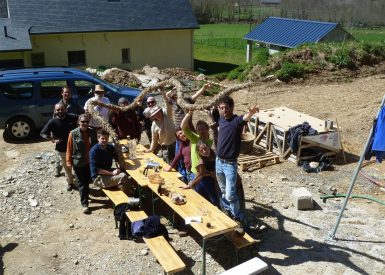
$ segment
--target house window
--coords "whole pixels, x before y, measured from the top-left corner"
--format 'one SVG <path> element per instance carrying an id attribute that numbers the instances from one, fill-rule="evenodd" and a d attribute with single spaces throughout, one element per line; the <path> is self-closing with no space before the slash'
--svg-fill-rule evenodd
<path id="1" fill-rule="evenodd" d="M 68 65 L 71 66 L 79 66 L 86 65 L 85 51 L 69 51 L 67 52 L 68 58 Z"/>
<path id="2" fill-rule="evenodd" d="M 122 63 L 130 63 L 131 61 L 130 52 L 130 48 L 125 48 L 123 49 L 122 50 Z"/>
<path id="3" fill-rule="evenodd" d="M 8 12 L 7 1 L 8 0 L 0 0 L 0 18 L 9 18 Z"/>
<path id="4" fill-rule="evenodd" d="M 32 67 L 44 67 L 45 65 L 45 57 L 44 53 L 31 53 L 31 63 Z"/>

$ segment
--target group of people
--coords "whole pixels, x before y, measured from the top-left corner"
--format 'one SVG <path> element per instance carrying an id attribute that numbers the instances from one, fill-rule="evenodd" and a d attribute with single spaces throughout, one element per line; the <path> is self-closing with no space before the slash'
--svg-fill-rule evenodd
<path id="1" fill-rule="evenodd" d="M 146 133 L 150 143 L 148 151 L 159 155 L 169 166 L 163 168 L 166 172 L 175 169 L 181 173 L 186 184 L 185 189 L 192 188 L 240 224 L 236 231 L 240 235 L 244 234 L 243 225 L 245 214 L 241 211 L 239 195 L 237 193 L 237 159 L 240 152 L 241 142 L 241 136 L 245 125 L 258 110 L 257 106 L 250 107 L 247 113 L 242 116 L 234 114 L 234 100 L 228 96 L 223 97 L 217 102 L 215 107 L 207 111 L 212 121 L 210 125 L 205 120 L 199 120 L 193 125 L 193 109 L 187 110 L 178 105 L 176 89 L 172 89 L 168 93 L 162 92 L 166 107 L 162 108 L 158 105 L 154 97 L 147 97 L 147 106 L 144 110 L 140 107 L 123 112 L 119 111 L 110 111 L 106 108 L 97 106 L 91 107 L 97 112 L 115 128 L 117 136 L 121 139 L 129 137 L 140 141 L 142 130 Z M 56 151 L 63 164 L 68 185 L 67 190 L 72 190 L 74 186 L 73 171 L 77 179 L 83 213 L 90 213 L 88 206 L 89 183 L 93 181 L 95 185 L 104 188 L 127 184 L 127 174 L 120 170 L 117 161 L 116 168 L 112 168 L 114 159 L 118 159 L 114 147 L 109 143 L 109 133 L 103 129 L 101 124 L 98 120 L 91 118 L 87 111 L 92 100 L 108 104 L 109 100 L 104 95 L 104 88 L 100 85 L 96 85 L 94 91 L 95 96 L 87 101 L 83 109 L 72 101 L 70 87 L 64 87 L 62 93 L 63 99 L 55 105 L 54 116 L 42 130 L 41 136 L 54 142 Z M 191 97 L 183 99 L 190 103 L 194 103 L 197 99 L 210 85 L 206 84 Z M 118 103 L 121 107 L 130 104 L 126 98 L 121 98 Z"/>
<path id="2" fill-rule="evenodd" d="M 150 147 L 146 152 L 152 152 L 159 155 L 169 166 L 163 169 L 167 172 L 175 169 L 181 173 L 186 184 L 185 189 L 192 188 L 213 204 L 224 211 L 239 224 L 236 233 L 244 235 L 243 227 L 245 215 L 241 210 L 239 196 L 237 192 L 237 180 L 238 176 L 237 169 L 237 159 L 240 153 L 241 137 L 245 125 L 258 110 L 257 106 L 251 107 L 246 115 L 240 116 L 234 114 L 234 102 L 231 97 L 225 96 L 218 101 L 215 107 L 207 111 L 212 121 L 210 126 L 205 120 L 197 120 L 195 127 L 192 122 L 194 109 L 184 110 L 177 102 L 177 95 L 173 89 L 167 93 L 163 93 L 166 106 L 165 110 L 154 104 L 148 107 L 145 111 L 153 121 L 151 131 L 152 139 Z M 206 84 L 190 98 L 183 99 L 192 104 L 210 85 Z"/>
<path id="3" fill-rule="evenodd" d="M 56 176 L 59 176 L 63 166 L 67 183 L 67 190 L 70 191 L 75 188 L 75 174 L 80 197 L 81 205 L 85 214 L 89 214 L 91 212 L 89 208 L 89 184 L 92 182 L 97 186 L 104 188 L 119 186 L 123 187 L 128 181 L 128 177 L 119 167 L 118 157 L 113 145 L 109 144 L 109 138 L 110 134 L 104 129 L 99 121 L 91 117 L 88 111 L 89 105 L 94 100 L 107 104 L 111 102 L 104 96 L 105 92 L 102 85 L 95 85 L 94 91 L 94 96 L 88 100 L 83 108 L 72 99 L 70 87 L 63 87 L 61 92 L 62 98 L 55 106 L 53 116 L 43 128 L 40 134 L 43 138 L 50 140 L 54 143 L 58 158 L 56 162 Z M 108 120 L 113 124 L 119 137 L 130 135 L 135 138 L 140 138 L 140 124 L 139 119 L 136 114 L 132 115 L 131 109 L 127 112 L 111 112 L 105 107 L 93 106 L 94 110 L 98 112 L 100 116 Z M 121 98 L 118 104 L 123 106 L 128 103 L 125 98 Z M 113 167 L 113 160 L 117 164 Z"/>

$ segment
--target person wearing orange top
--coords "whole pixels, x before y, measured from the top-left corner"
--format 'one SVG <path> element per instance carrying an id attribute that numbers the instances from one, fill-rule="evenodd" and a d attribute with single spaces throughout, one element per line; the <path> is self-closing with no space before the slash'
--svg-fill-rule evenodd
<path id="1" fill-rule="evenodd" d="M 89 184 L 92 180 L 91 179 L 89 161 L 89 153 L 90 149 L 93 145 L 97 143 L 96 133 L 93 129 L 89 128 L 90 117 L 85 114 L 81 114 L 78 118 L 78 123 L 79 127 L 71 131 L 68 138 L 66 156 L 66 161 L 68 166 L 72 167 L 78 180 L 78 189 L 79 191 L 81 204 L 83 208 L 83 213 L 88 214 L 90 213 L 90 209 L 88 208 L 89 190 Z"/>

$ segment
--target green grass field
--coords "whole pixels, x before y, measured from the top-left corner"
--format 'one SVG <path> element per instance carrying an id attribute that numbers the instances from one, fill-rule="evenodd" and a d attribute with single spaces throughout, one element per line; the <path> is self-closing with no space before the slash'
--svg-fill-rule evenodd
<path id="1" fill-rule="evenodd" d="M 384 42 L 385 44 L 385 28 L 381 28 L 381 29 L 372 30 L 370 29 L 348 29 L 347 31 L 353 35 L 357 40 L 365 42 Z"/>

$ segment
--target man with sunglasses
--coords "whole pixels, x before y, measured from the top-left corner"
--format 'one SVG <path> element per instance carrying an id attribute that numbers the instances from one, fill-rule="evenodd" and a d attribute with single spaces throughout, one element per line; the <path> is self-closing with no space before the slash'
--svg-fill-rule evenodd
<path id="1" fill-rule="evenodd" d="M 68 138 L 66 156 L 66 162 L 68 167 L 72 167 L 78 180 L 78 186 L 81 204 L 83 208 L 83 213 L 90 214 L 90 209 L 88 208 L 89 202 L 89 184 L 92 180 L 91 178 L 90 169 L 89 152 L 91 147 L 97 143 L 96 131 L 90 128 L 89 127 L 90 116 L 82 114 L 78 117 L 78 123 L 79 127 L 71 131 Z"/>

